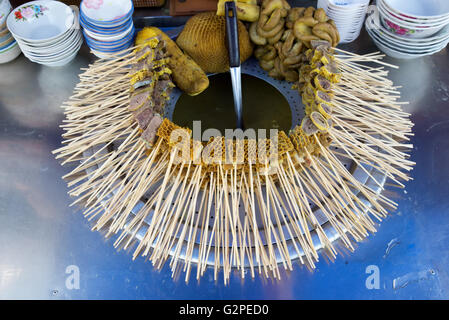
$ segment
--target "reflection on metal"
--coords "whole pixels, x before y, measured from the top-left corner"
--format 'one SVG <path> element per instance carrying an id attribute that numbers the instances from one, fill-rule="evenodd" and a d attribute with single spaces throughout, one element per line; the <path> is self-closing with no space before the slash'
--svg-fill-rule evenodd
<path id="1" fill-rule="evenodd" d="M 241 71 L 241 67 L 237 67 L 235 68 L 231 68 L 230 72 L 231 74 L 232 85 L 233 89 L 234 103 L 234 107 L 237 118 L 237 128 L 243 129 L 242 103 L 242 94 Z"/>

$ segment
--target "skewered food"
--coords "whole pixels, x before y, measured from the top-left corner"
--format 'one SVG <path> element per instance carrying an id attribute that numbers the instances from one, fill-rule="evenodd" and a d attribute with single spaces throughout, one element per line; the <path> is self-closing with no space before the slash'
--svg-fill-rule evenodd
<path id="1" fill-rule="evenodd" d="M 197 95 L 204 91 L 209 85 L 209 79 L 203 70 L 198 66 L 196 62 L 182 52 L 176 44 L 164 33 L 159 29 L 155 27 L 146 27 L 138 33 L 136 39 L 136 46 L 145 43 L 149 38 L 160 37 L 164 41 L 166 48 L 168 60 L 167 65 L 172 72 L 173 80 L 180 89 L 190 95 Z"/>
<path id="2" fill-rule="evenodd" d="M 162 118 L 159 114 L 155 114 L 151 119 L 147 127 L 143 132 L 141 137 L 146 143 L 149 149 L 153 146 L 156 141 L 157 136 L 156 135 L 158 130 L 162 123 Z"/>
<path id="3" fill-rule="evenodd" d="M 165 41 L 161 40 L 161 35 L 147 39 L 135 50 L 136 59 L 131 68 L 130 79 L 131 91 L 129 110 L 133 112 L 134 118 L 142 132 L 142 138 L 149 148 L 153 145 L 156 139 L 156 134 L 162 122 L 162 117 L 166 102 L 170 98 L 170 93 L 174 85 L 171 80 L 170 76 L 172 72 L 166 65 L 169 61 Z M 136 84 L 139 84 L 139 88 L 136 88 Z"/>
<path id="4" fill-rule="evenodd" d="M 308 136 L 318 133 L 318 129 L 309 116 L 305 116 L 302 121 L 301 126 L 301 130 Z"/>
<path id="5" fill-rule="evenodd" d="M 139 128 L 143 131 L 146 129 L 152 119 L 154 115 L 154 114 L 150 107 L 148 106 L 138 110 L 134 113 L 134 117 L 139 126 Z"/>
<path id="6" fill-rule="evenodd" d="M 206 73 L 217 73 L 229 71 L 229 57 L 228 50 L 226 46 L 226 31 L 225 18 L 217 15 L 213 12 L 207 12 L 198 14 L 189 19 L 176 41 L 180 48 L 184 50 Z M 242 62 L 246 61 L 253 53 L 253 46 L 249 38 L 248 32 L 242 22 L 238 21 L 238 28 L 240 51 L 240 57 Z"/>
<path id="7" fill-rule="evenodd" d="M 306 118 L 288 134 L 281 131 L 275 137 L 258 141 L 247 139 L 232 142 L 233 150 L 240 143 L 245 154 L 241 163 L 236 157 L 226 158 L 225 137 L 213 137 L 208 143 L 192 140 L 190 131 L 180 127 L 162 116 L 165 102 L 176 73 L 170 66 L 170 49 L 163 37 L 145 37 L 135 52 L 130 49 L 120 53 L 112 60 L 99 60 L 85 70 L 72 98 L 64 106 L 66 117 L 63 147 L 54 152 L 62 162 L 79 164 L 65 178 L 69 181 L 70 195 L 77 198 L 73 204 L 83 204 L 85 216 L 93 221 L 95 230 L 105 230 L 107 236 L 119 235 L 114 246 L 128 248 L 138 239 L 133 258 L 146 255 L 156 268 L 161 268 L 169 258 L 173 274 L 177 274 L 182 260 L 188 282 L 192 265 L 196 264 L 196 275 L 198 279 L 212 266 L 216 279 L 222 269 L 225 284 L 235 270 L 253 277 L 258 270 L 263 277 L 280 278 L 282 266 L 292 270 L 295 259 L 313 269 L 321 251 L 334 260 L 338 252 L 332 240 L 337 237 L 346 248 L 353 250 L 353 241 L 362 241 L 370 233 L 375 232 L 378 221 L 397 205 L 381 193 L 383 184 L 374 177 L 380 190 L 358 180 L 341 161 L 342 157 L 351 159 L 356 167 L 364 170 L 369 166 L 376 172 L 402 186 L 414 164 L 408 158 L 407 150 L 414 147 L 408 142 L 413 125 L 397 101 L 399 94 L 383 68 L 375 68 L 373 64 L 392 66 L 381 61 L 379 55 L 357 55 L 332 47 L 331 43 L 320 40 L 310 40 L 310 48 L 298 38 L 291 38 L 294 24 L 286 15 L 290 33 L 281 36 L 281 41 L 257 49 L 256 53 L 268 66 L 272 62 L 274 72 L 300 71 L 295 82 L 306 107 Z M 325 19 L 320 11 L 309 8 L 293 13 L 298 17 L 311 17 L 320 23 Z M 255 157 L 258 151 L 255 146 L 267 147 L 266 157 Z M 210 162 L 203 157 L 206 150 L 211 150 L 217 162 Z M 286 69 L 281 63 L 289 58 L 294 67 Z M 292 59 L 302 45 L 297 63 Z M 172 140 L 173 133 L 185 138 Z M 324 224 L 316 218 L 327 218 Z"/>
<path id="8" fill-rule="evenodd" d="M 137 111 L 141 108 L 148 102 L 149 102 L 152 95 L 153 88 L 149 87 L 137 91 L 132 93 L 130 100 L 129 109 L 131 111 Z"/>
<path id="9" fill-rule="evenodd" d="M 318 130 L 326 132 L 328 129 L 328 123 L 327 121 L 321 113 L 314 111 L 310 113 L 310 118 L 315 126 L 319 129 Z"/>

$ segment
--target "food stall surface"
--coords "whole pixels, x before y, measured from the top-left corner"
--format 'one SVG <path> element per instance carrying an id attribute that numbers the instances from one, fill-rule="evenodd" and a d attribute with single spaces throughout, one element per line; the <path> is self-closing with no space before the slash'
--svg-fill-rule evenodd
<path id="1" fill-rule="evenodd" d="M 130 252 L 113 249 L 113 239 L 106 240 L 101 233 L 90 231 L 91 224 L 84 219 L 79 208 L 70 206 L 66 183 L 60 178 L 71 169 L 63 168 L 50 152 L 60 146 L 62 131 L 59 126 L 63 120 L 61 105 L 71 94 L 81 70 L 95 59 L 84 46 L 75 60 L 69 66 L 58 68 L 43 67 L 27 60 L 23 55 L 11 63 L 0 66 L 0 299 L 445 299 L 449 298 L 449 138 L 449 53 L 446 49 L 435 55 L 408 61 L 388 58 L 384 61 L 400 66 L 399 70 L 391 70 L 390 76 L 396 85 L 402 86 L 402 100 L 411 102 L 403 108 L 412 114 L 412 119 L 415 124 L 411 159 L 417 163 L 411 174 L 414 179 L 403 189 L 388 188 L 391 198 L 400 205 L 379 227 L 377 232 L 358 244 L 354 253 L 341 251 L 334 263 L 322 258 L 313 272 L 296 264 L 293 271 L 283 273 L 281 281 L 273 281 L 257 275 L 253 280 L 248 273 L 244 281 L 236 272 L 227 286 L 221 277 L 215 282 L 212 268 L 198 282 L 193 275 L 187 285 L 182 274 L 174 280 L 167 264 L 160 272 L 142 257 L 132 261 Z M 363 30 L 361 35 L 356 41 L 340 48 L 358 53 L 379 51 Z"/>

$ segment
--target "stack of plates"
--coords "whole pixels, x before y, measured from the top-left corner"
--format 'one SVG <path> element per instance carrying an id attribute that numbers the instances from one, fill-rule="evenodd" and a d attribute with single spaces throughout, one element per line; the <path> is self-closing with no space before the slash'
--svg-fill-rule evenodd
<path id="1" fill-rule="evenodd" d="M 449 41 L 449 1 L 445 0 L 428 0 L 423 6 L 421 1 L 417 0 L 408 0 L 404 1 L 394 0 L 377 0 L 377 6 L 370 6 L 370 15 L 365 23 L 366 29 L 368 33 L 380 50 L 390 56 L 401 59 L 411 59 L 433 54 L 440 51 L 446 47 Z M 402 8 L 401 11 L 392 11 L 391 6 Z"/>
<path id="2" fill-rule="evenodd" d="M 96 56 L 104 58 L 113 53 L 121 51 L 130 47 L 133 43 L 135 32 L 132 16 L 134 11 L 133 0 L 83 0 L 80 6 L 81 11 L 80 18 L 80 23 L 83 28 L 83 32 L 86 42 Z"/>
<path id="3" fill-rule="evenodd" d="M 326 12 L 327 16 L 334 21 L 339 31 L 341 39 L 340 43 L 348 43 L 353 41 L 360 35 L 360 31 L 363 25 L 370 0 L 318 0 L 318 8 L 323 8 Z"/>
<path id="4" fill-rule="evenodd" d="M 9 31 L 6 25 L 6 19 L 12 8 L 8 0 L 0 0 L 0 63 L 5 63 L 9 62 L 13 60 L 18 56 L 19 56 L 21 52 L 20 48 L 15 40 Z"/>
<path id="5" fill-rule="evenodd" d="M 7 25 L 20 47 L 25 56 L 32 61 L 41 64 L 54 67 L 66 65 L 73 60 L 81 47 L 83 41 L 81 33 L 79 29 L 77 13 L 68 6 L 58 1 L 43 0 L 26 3 L 13 10 L 7 18 Z"/>

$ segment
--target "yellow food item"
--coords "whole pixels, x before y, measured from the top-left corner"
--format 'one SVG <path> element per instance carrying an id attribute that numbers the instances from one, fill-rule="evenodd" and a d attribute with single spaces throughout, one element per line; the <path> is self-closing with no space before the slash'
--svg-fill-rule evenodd
<path id="1" fill-rule="evenodd" d="M 257 0 L 233 0 L 239 3 L 253 4 L 257 5 Z M 222 0 L 218 0 L 220 1 Z"/>
<path id="2" fill-rule="evenodd" d="M 331 117 L 331 111 L 332 111 L 330 106 L 324 103 L 314 104 L 313 110 L 318 112 L 326 119 L 330 119 Z"/>
<path id="3" fill-rule="evenodd" d="M 184 29 L 179 36 L 176 42 L 206 73 L 214 73 L 225 72 L 229 70 L 229 58 L 228 49 L 226 45 L 226 33 L 225 18 L 218 16 L 213 12 L 207 12 L 198 14 L 189 19 Z M 242 22 L 238 21 L 238 27 L 240 50 L 240 57 L 242 62 L 246 61 L 252 54 L 253 48 L 248 32 Z"/>
<path id="4" fill-rule="evenodd" d="M 258 21 L 260 13 L 260 8 L 257 4 L 257 0 L 234 0 L 236 3 L 237 19 L 250 22 Z M 225 16 L 225 2 L 230 0 L 219 0 L 217 7 L 217 16 Z"/>
<path id="5" fill-rule="evenodd" d="M 310 118 L 315 126 L 321 131 L 327 131 L 329 127 L 329 124 L 325 118 L 322 114 L 316 111 L 314 111 L 310 114 Z"/>
<path id="6" fill-rule="evenodd" d="M 258 22 L 253 22 L 249 28 L 250 38 L 254 44 L 258 45 L 263 46 L 267 44 L 267 38 L 265 38 L 259 35 L 257 31 L 258 26 Z"/>
<path id="7" fill-rule="evenodd" d="M 139 32 L 136 38 L 136 45 L 143 45 L 149 38 L 160 37 L 165 43 L 169 58 L 167 65 L 171 69 L 173 80 L 180 89 L 190 95 L 197 95 L 204 91 L 209 85 L 209 79 L 203 70 L 189 57 L 183 53 L 173 40 L 172 40 L 164 33 L 159 29 L 155 27 L 146 27 L 141 31 Z"/>

